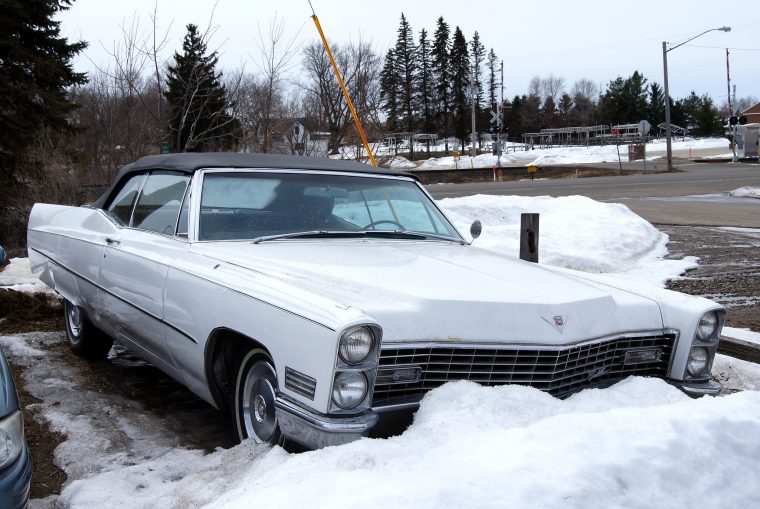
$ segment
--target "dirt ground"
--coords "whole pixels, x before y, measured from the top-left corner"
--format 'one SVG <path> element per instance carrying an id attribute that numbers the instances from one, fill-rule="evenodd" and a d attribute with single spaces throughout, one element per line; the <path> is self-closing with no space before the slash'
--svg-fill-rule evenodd
<path id="1" fill-rule="evenodd" d="M 657 226 L 671 237 L 668 246 L 670 257 L 696 256 L 700 258 L 699 267 L 685 274 L 683 278 L 669 282 L 668 288 L 685 293 L 709 298 L 727 307 L 726 326 L 747 328 L 760 333 L 760 232 L 746 229 L 727 230 L 709 227 Z"/>

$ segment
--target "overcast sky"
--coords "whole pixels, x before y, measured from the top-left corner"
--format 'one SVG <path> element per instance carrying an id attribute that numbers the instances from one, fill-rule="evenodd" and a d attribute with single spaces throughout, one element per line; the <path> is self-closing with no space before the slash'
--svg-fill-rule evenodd
<path id="1" fill-rule="evenodd" d="M 731 83 L 737 85 L 737 96 L 760 96 L 760 3 L 750 0 L 723 2 L 699 0 L 661 0 L 569 2 L 565 0 L 517 1 L 454 0 L 419 1 L 399 0 L 361 1 L 311 0 L 330 42 L 340 43 L 361 38 L 372 41 L 382 55 L 394 43 L 401 13 L 405 13 L 417 38 L 422 27 L 432 35 L 437 18 L 442 15 L 452 28 L 460 26 L 468 40 L 477 29 L 486 48 L 492 48 L 504 62 L 506 97 L 526 93 L 531 77 L 552 75 L 564 77 L 568 91 L 577 79 L 588 78 L 603 87 L 617 76 L 629 77 L 636 69 L 651 81 L 662 83 L 662 40 L 677 44 L 707 29 L 731 25 L 731 33 L 711 32 L 668 54 L 670 90 L 674 98 L 684 97 L 691 91 L 712 96 L 720 105 L 727 97 L 726 48 L 730 48 Z M 222 69 L 238 68 L 245 63 L 247 70 L 256 70 L 253 61 L 258 57 L 255 41 L 260 27 L 264 32 L 275 15 L 285 20 L 285 29 L 299 47 L 318 38 L 307 0 L 218 0 L 212 23 L 218 28 L 210 46 L 220 48 Z M 74 0 L 72 8 L 61 16 L 63 35 L 89 42 L 89 48 L 76 61 L 77 70 L 89 71 L 110 61 L 104 47 L 111 49 L 120 34 L 120 25 L 129 24 L 136 15 L 147 31 L 155 0 Z M 214 3 L 209 0 L 158 0 L 158 27 L 164 31 L 171 25 L 170 42 L 163 59 L 168 59 L 180 47 L 186 24 L 208 25 Z"/>

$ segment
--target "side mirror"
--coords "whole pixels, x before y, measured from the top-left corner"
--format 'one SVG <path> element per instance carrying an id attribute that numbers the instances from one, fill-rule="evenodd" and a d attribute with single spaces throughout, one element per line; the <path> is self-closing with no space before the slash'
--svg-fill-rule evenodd
<path id="1" fill-rule="evenodd" d="M 482 232 L 482 225 L 480 221 L 476 219 L 472 224 L 470 228 L 470 233 L 473 239 L 474 240 L 480 236 Z"/>

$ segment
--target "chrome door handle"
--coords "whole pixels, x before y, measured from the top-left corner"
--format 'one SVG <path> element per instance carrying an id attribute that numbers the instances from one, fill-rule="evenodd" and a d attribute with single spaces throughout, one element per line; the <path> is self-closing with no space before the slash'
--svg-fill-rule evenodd
<path id="1" fill-rule="evenodd" d="M 106 237 L 105 240 L 107 244 L 112 246 L 117 245 L 119 245 L 121 241 L 119 239 L 108 237 Z"/>

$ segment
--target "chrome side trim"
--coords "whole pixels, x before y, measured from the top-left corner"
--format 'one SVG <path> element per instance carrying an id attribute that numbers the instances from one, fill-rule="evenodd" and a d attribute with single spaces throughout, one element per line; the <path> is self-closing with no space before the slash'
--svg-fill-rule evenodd
<path id="1" fill-rule="evenodd" d="M 366 436 L 379 420 L 379 416 L 371 411 L 356 416 L 330 417 L 315 413 L 296 405 L 279 396 L 275 402 L 278 423 L 283 434 L 286 438 L 312 449 L 344 444 Z"/>
<path id="2" fill-rule="evenodd" d="M 147 316 L 161 323 L 175 331 L 190 341 L 196 344 L 198 343 L 191 335 L 185 332 L 180 328 L 165 320 L 134 304 L 114 293 L 110 291 L 88 278 L 64 266 L 52 258 L 36 249 L 30 247 L 29 249 L 48 259 L 52 263 L 73 275 L 85 281 L 118 300 Z"/>

